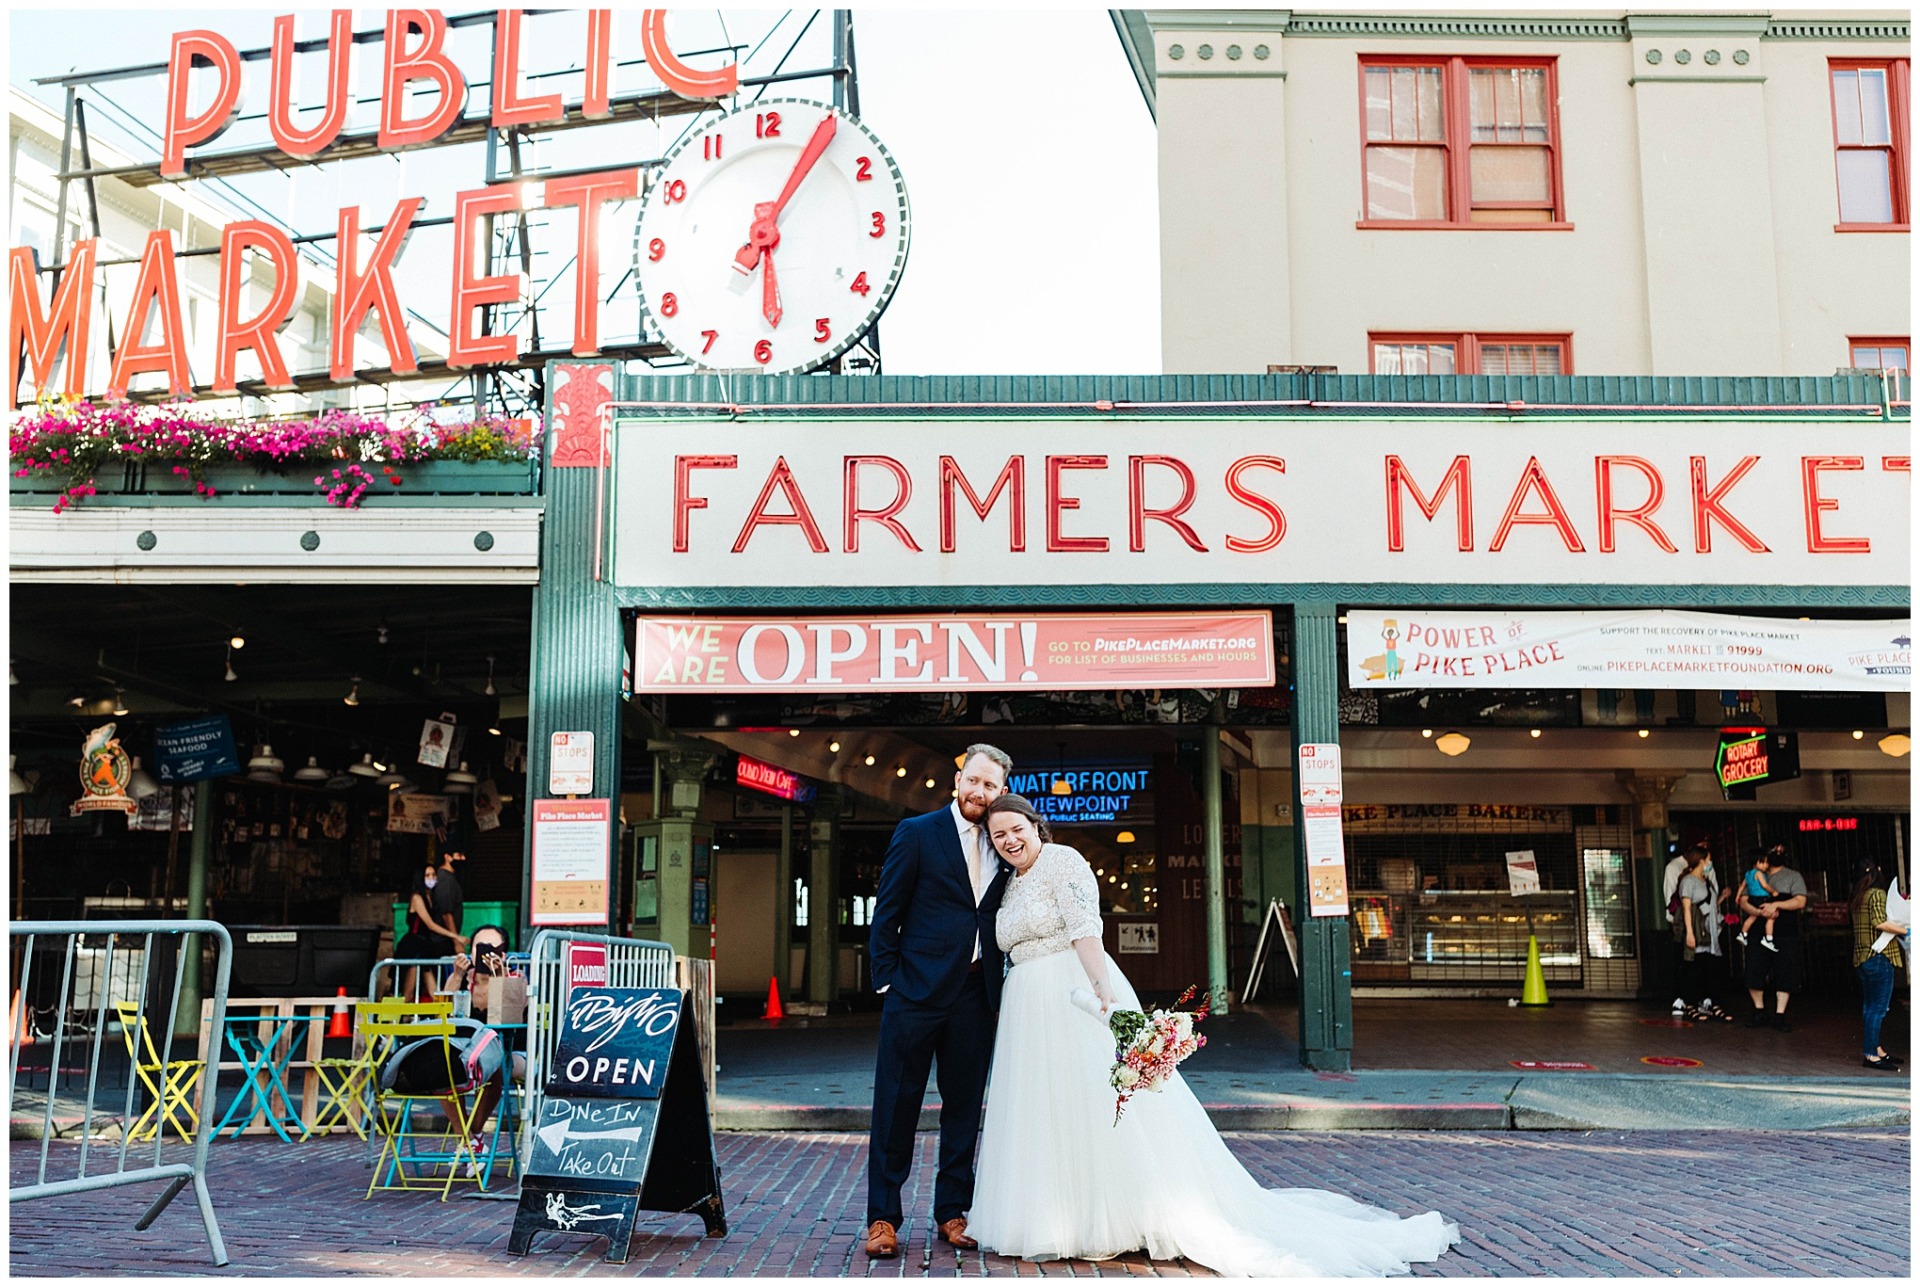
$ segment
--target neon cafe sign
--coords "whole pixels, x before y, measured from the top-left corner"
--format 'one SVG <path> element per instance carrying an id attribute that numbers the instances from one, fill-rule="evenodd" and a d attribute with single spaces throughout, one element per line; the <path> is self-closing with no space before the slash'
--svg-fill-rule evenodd
<path id="1" fill-rule="evenodd" d="M 774 765 L 743 754 L 738 757 L 736 771 L 736 784 L 789 801 L 802 804 L 810 803 L 816 798 L 817 789 L 798 775 Z"/>
<path id="2" fill-rule="evenodd" d="M 454 370 L 510 363 L 519 357 L 518 336 L 474 333 L 474 310 L 520 298 L 520 274 L 474 275 L 477 228 L 483 217 L 530 209 L 578 209 L 577 274 L 593 288 L 577 289 L 572 352 L 584 357 L 598 352 L 599 219 L 604 205 L 639 196 L 640 167 L 628 166 L 556 177 L 541 185 L 499 184 L 454 194 L 451 307 L 446 362 Z M 276 337 L 298 301 L 298 258 L 286 231 L 261 219 L 228 222 L 221 239 L 217 355 L 210 385 L 215 394 L 234 395 L 239 354 L 253 353 L 269 390 L 295 387 Z M 342 382 L 354 376 L 354 338 L 369 317 L 377 322 L 395 377 L 420 369 L 391 273 L 426 199 L 409 196 L 378 221 L 379 239 L 364 252 L 360 229 L 376 226 L 356 204 L 338 210 L 336 287 L 329 318 L 329 378 Z M 50 300 L 42 296 L 33 249 L 16 246 L 10 252 L 9 406 L 18 406 L 23 351 L 37 392 L 48 391 L 62 346 L 65 350 L 63 393 L 87 397 L 84 386 L 97 285 L 97 239 L 75 241 Z M 398 9 L 386 13 L 377 146 L 381 153 L 433 147 L 463 118 L 470 88 L 465 73 L 444 50 L 449 24 L 440 10 Z M 218 139 L 240 115 L 244 61 L 232 42 L 213 30 L 191 30 L 171 37 L 160 175 L 167 180 L 190 177 L 189 151 Z M 192 397 L 179 272 L 171 229 L 148 234 L 106 389 L 125 391 L 136 374 L 161 372 L 175 396 Z M 292 13 L 274 18 L 265 115 L 274 145 L 290 159 L 316 158 L 341 136 L 352 104 L 353 10 L 333 10 L 326 41 L 325 105 L 313 123 L 297 124 L 293 107 L 296 46 Z M 489 123 L 494 130 L 559 122 L 568 114 L 560 94 L 524 94 L 521 86 L 522 10 L 504 8 L 497 11 Z M 642 13 L 641 46 L 648 66 L 667 91 L 695 101 L 723 98 L 738 89 L 738 65 L 697 70 L 675 56 L 667 44 L 665 10 Z M 587 11 L 582 116 L 590 121 L 611 117 L 612 10 Z M 270 263 L 276 285 L 258 312 L 246 313 L 249 259 Z"/>

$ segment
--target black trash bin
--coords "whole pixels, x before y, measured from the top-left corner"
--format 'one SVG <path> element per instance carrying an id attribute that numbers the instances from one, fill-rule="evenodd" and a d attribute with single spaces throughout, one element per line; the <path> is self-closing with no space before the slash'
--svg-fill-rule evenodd
<path id="1" fill-rule="evenodd" d="M 233 948 L 230 994 L 235 997 L 330 996 L 343 986 L 351 996 L 364 995 L 370 971 L 377 960 L 380 926 L 309 926 L 230 926 Z"/>

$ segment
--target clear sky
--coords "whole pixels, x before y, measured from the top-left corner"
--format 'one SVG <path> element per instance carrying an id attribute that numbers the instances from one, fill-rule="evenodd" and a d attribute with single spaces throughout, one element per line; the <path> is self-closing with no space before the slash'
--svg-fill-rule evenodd
<path id="1" fill-rule="evenodd" d="M 906 178 L 915 221 L 908 267 L 881 329 L 887 371 L 892 374 L 1153 372 L 1159 370 L 1158 234 L 1154 128 L 1104 9 L 947 11 L 886 8 L 854 11 L 862 117 L 892 151 Z M 211 27 L 243 49 L 267 45 L 276 8 L 183 9 L 62 7 L 8 11 L 10 81 L 58 107 L 60 90 L 32 86 L 34 77 L 122 64 L 164 61 L 172 31 Z M 264 176 L 240 184 L 247 197 L 306 232 L 332 228 L 337 206 L 361 202 L 372 224 L 401 196 L 427 195 L 430 214 L 450 214 L 450 191 L 480 186 L 478 145 L 332 167 L 330 175 Z M 674 10 L 668 29 L 677 49 L 754 43 L 773 29 L 757 65 L 777 60 L 811 11 L 758 11 Z M 445 326 L 447 246 L 422 232 L 408 247 L 399 285 L 409 307 Z M 529 19 L 528 69 L 578 65 L 572 18 Z M 157 122 L 164 76 L 105 88 L 130 118 Z M 89 110 L 102 138 L 125 140 L 140 127 L 103 104 Z M 823 21 L 803 38 L 788 67 L 826 65 Z M 638 58 L 637 14 L 622 10 L 615 29 L 616 58 Z M 481 31 L 453 51 L 475 80 L 488 76 Z M 377 93 L 378 59 L 362 56 L 355 63 L 356 92 L 369 100 Z M 264 110 L 265 76 L 248 80 L 242 113 Z M 633 138 L 633 156 L 655 155 L 672 137 Z M 301 10 L 301 35 L 321 34 L 323 14 Z M 318 64 L 303 79 L 302 103 L 316 101 Z M 236 194 L 208 187 L 206 197 L 232 207 Z M 816 83 L 788 93 L 825 97 L 824 82 Z M 357 14 L 356 30 L 374 27 L 376 10 Z M 358 106 L 354 123 L 371 124 L 376 108 Z M 571 239 L 571 213 L 554 230 Z M 248 141 L 243 124 L 225 142 Z"/>

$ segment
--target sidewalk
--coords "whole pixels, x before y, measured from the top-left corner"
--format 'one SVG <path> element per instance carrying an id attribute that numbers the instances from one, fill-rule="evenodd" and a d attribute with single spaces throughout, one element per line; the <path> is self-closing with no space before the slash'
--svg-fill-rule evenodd
<path id="1" fill-rule="evenodd" d="M 1793 1130 L 1907 1126 L 1910 1121 L 1910 1078 L 1859 1068 L 1857 1012 L 1796 1013 L 1792 1033 L 1725 1024 L 1687 1024 L 1638 1002 L 1562 1002 L 1546 1010 L 1515 1009 L 1497 1001 L 1362 1001 L 1355 1003 L 1355 1072 L 1315 1073 L 1300 1067 L 1291 1007 L 1253 1006 L 1205 1021 L 1209 1044 L 1183 1067 L 1183 1074 L 1222 1130 L 1505 1130 L 1664 1129 Z M 716 1123 L 723 1130 L 866 1131 L 869 1125 L 877 1014 L 734 1022 L 719 1027 Z M 1588 1064 L 1587 1070 L 1537 1071 L 1514 1067 L 1513 1060 Z M 920 1128 L 936 1129 L 939 1097 L 931 1085 Z M 1695 1063 L 1650 1065 L 1646 1057 Z"/>

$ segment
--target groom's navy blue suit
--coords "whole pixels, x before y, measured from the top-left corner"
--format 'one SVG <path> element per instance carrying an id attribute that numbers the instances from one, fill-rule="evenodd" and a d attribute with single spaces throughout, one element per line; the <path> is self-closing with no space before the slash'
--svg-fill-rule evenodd
<path id="1" fill-rule="evenodd" d="M 942 1102 L 933 1216 L 939 1223 L 963 1214 L 972 1204 L 977 1136 L 991 1056 L 1004 967 L 993 924 L 1010 868 L 991 852 L 982 857 L 984 892 L 976 905 L 953 807 L 900 822 L 893 836 L 880 875 L 872 920 L 870 955 L 873 987 L 885 990 L 876 1067 L 870 1149 L 868 1219 L 903 1226 L 901 1188 L 911 1170 L 916 1131 L 931 1064 L 937 1060 L 937 1082 Z M 976 935 L 982 952 L 977 964 L 972 960 Z"/>

